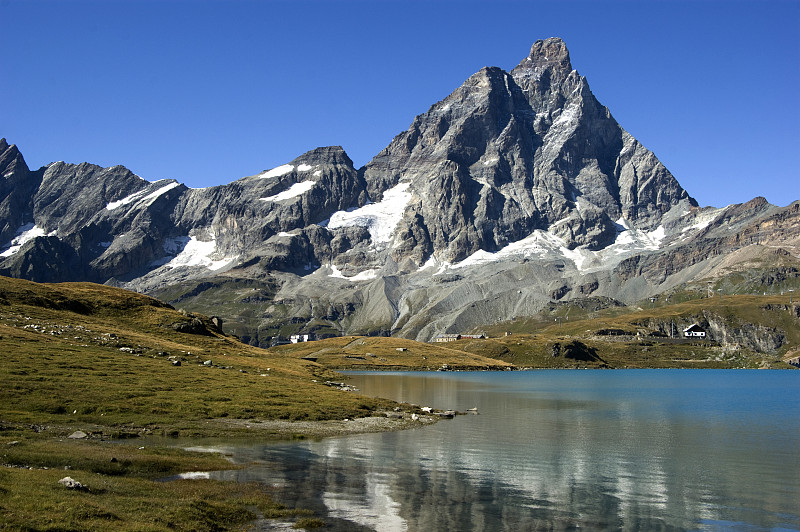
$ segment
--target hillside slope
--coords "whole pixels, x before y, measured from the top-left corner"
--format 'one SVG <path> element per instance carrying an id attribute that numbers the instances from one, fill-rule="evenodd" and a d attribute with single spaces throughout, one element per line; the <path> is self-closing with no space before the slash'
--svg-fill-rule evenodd
<path id="1" fill-rule="evenodd" d="M 332 375 L 317 364 L 248 346 L 222 334 L 209 318 L 180 312 L 150 297 L 115 288 L 85 283 L 46 285 L 0 277 L 0 346 L 3 356 L 0 379 L 9 385 L 0 389 L 0 419 L 4 422 L 67 425 L 75 427 L 106 427 L 100 430 L 167 433 L 228 430 L 228 420 L 267 419 L 306 420 L 340 419 L 367 416 L 392 406 L 385 402 L 348 393 L 323 385 Z"/>
<path id="2" fill-rule="evenodd" d="M 512 362 L 518 367 L 555 368 L 718 368 L 722 369 L 755 368 L 792 369 L 786 361 L 800 356 L 800 304 L 788 293 L 783 296 L 719 295 L 710 298 L 700 297 L 695 293 L 675 292 L 667 299 L 654 298 L 632 307 L 606 307 L 600 301 L 584 302 L 580 305 L 566 303 L 554 304 L 538 315 L 492 326 L 486 329 L 493 338 L 488 340 L 461 340 L 452 344 L 454 348 Z M 695 324 L 706 332 L 706 338 L 685 338 L 682 331 Z"/>

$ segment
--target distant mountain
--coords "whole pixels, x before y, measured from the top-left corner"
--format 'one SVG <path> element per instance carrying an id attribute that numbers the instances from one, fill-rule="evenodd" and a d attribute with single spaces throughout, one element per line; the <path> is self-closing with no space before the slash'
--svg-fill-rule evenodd
<path id="1" fill-rule="evenodd" d="M 217 187 L 192 190 L 171 179 L 150 183 L 120 166 L 107 168 L 58 162 L 30 172 L 18 148 L 0 140 L 0 250 L 0 274 L 40 281 L 86 280 L 117 285 L 154 295 L 186 308 L 225 316 L 228 329 L 251 343 L 268 346 L 273 336 L 296 332 L 392 334 L 426 340 L 441 332 L 457 332 L 537 312 L 553 301 L 592 298 L 598 305 L 629 304 L 656 294 L 734 277 L 753 291 L 797 281 L 800 250 L 800 202 L 780 209 L 759 198 L 741 205 L 701 209 L 656 157 L 625 131 L 591 93 L 587 80 L 573 70 L 565 43 L 556 38 L 534 42 L 529 55 L 509 73 L 495 67 L 482 68 L 445 99 L 433 105 L 364 167 L 357 169 L 341 147 L 320 147 L 276 168 Z"/>

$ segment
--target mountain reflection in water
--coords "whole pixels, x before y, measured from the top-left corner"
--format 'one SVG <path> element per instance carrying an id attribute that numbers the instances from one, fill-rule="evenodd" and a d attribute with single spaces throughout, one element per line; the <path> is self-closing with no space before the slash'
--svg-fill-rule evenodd
<path id="1" fill-rule="evenodd" d="M 259 481 L 274 487 L 283 503 L 314 509 L 332 525 L 327 530 L 496 531 L 587 529 L 655 530 L 800 529 L 800 463 L 795 456 L 800 443 L 797 393 L 800 371 L 635 370 L 631 371 L 544 371 L 488 373 L 352 373 L 349 381 L 364 393 L 440 408 L 479 409 L 478 416 L 459 416 L 422 429 L 382 434 L 369 434 L 295 443 L 239 445 L 228 447 L 237 462 L 254 464 L 242 470 L 219 473 L 219 477 Z"/>

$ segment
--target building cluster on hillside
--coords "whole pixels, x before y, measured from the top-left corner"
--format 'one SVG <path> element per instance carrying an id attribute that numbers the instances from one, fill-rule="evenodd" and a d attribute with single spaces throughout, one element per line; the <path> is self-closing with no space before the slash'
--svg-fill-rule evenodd
<path id="1" fill-rule="evenodd" d="M 482 339 L 487 338 L 486 334 L 470 334 L 444 333 L 436 336 L 433 340 L 434 343 L 444 343 L 451 342 L 463 339 Z M 700 339 L 707 339 L 707 334 L 704 328 L 697 324 L 693 324 L 683 330 L 683 335 L 685 338 Z M 504 336 L 510 336 L 511 332 L 506 332 Z"/>
<path id="2" fill-rule="evenodd" d="M 440 334 L 434 338 L 434 342 L 439 343 L 450 342 L 462 339 L 485 339 L 487 336 L 481 333 L 479 334 Z"/>
<path id="3" fill-rule="evenodd" d="M 288 340 L 279 336 L 272 337 L 271 346 L 294 344 L 304 342 L 308 342 L 317 340 L 316 335 L 311 333 L 307 334 L 295 334 L 290 336 Z"/>

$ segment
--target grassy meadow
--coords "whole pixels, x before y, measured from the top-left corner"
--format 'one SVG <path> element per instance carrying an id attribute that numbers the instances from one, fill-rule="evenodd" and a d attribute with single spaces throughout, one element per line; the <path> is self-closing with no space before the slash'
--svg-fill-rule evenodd
<path id="1" fill-rule="evenodd" d="M 220 333 L 207 318 L 181 313 L 149 297 L 109 287 L 82 283 L 44 285 L 0 277 L 0 530 L 237 530 L 260 516 L 287 520 L 305 528 L 320 525 L 320 520 L 301 510 L 287 509 L 274 502 L 262 486 L 201 480 L 153 481 L 182 472 L 232 468 L 224 457 L 184 452 L 164 446 L 142 446 L 139 436 L 244 436 L 262 438 L 307 437 L 302 433 L 271 432 L 269 427 L 254 433 L 247 422 L 262 420 L 338 420 L 376 415 L 398 406 L 391 402 L 367 397 L 324 384 L 337 375 L 319 365 L 288 354 L 252 348 Z M 87 487 L 83 490 L 69 490 L 57 483 L 67 475 Z M 79 429 L 88 437 L 74 440 L 68 436 Z"/>

